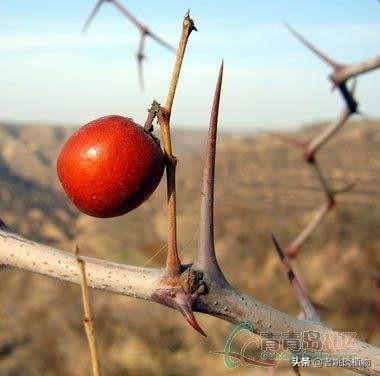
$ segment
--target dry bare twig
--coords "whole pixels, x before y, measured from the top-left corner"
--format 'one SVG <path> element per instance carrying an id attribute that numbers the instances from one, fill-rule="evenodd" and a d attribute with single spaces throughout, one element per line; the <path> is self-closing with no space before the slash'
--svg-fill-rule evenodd
<path id="1" fill-rule="evenodd" d="M 276 251 L 281 261 L 290 283 L 291 284 L 303 311 L 306 319 L 317 322 L 322 322 L 308 294 L 305 290 L 303 286 L 296 275 L 290 263 L 288 258 L 285 254 L 278 242 L 276 238 L 272 234 L 272 239 L 275 246 Z"/>
<path id="2" fill-rule="evenodd" d="M 345 106 L 338 118 L 326 127 L 312 139 L 308 142 L 299 141 L 280 136 L 284 141 L 302 149 L 304 159 L 313 170 L 325 194 L 326 200 L 314 214 L 307 224 L 288 246 L 285 255 L 274 238 L 273 238 L 278 253 L 283 264 L 307 319 L 308 315 L 311 320 L 320 320 L 318 315 L 301 278 L 298 266 L 295 259 L 298 254 L 301 247 L 322 222 L 330 210 L 334 208 L 336 204 L 336 195 L 342 193 L 350 191 L 353 187 L 353 183 L 339 189 L 333 189 L 323 173 L 317 160 L 316 155 L 320 150 L 343 126 L 352 114 L 357 112 L 358 105 L 354 97 L 356 81 L 350 91 L 346 84 L 349 78 L 376 68 L 377 66 L 365 63 L 357 65 L 355 69 L 347 70 L 347 66 L 337 63 L 320 51 L 290 26 L 286 25 L 289 31 L 308 48 L 313 51 L 316 55 L 333 68 L 333 72 L 329 77 L 335 86 L 338 87 L 345 101 Z"/>
<path id="3" fill-rule="evenodd" d="M 138 74 L 140 86 L 142 90 L 144 89 L 143 62 L 146 57 L 145 52 L 145 42 L 147 37 L 149 37 L 157 43 L 170 51 L 175 52 L 175 48 L 161 38 L 156 34 L 151 31 L 147 26 L 142 23 L 126 8 L 117 0 L 98 0 L 85 23 L 83 30 L 84 33 L 87 30 L 101 6 L 104 2 L 108 2 L 115 6 L 132 24 L 136 27 L 140 34 L 138 49 L 136 56 L 138 67 Z"/>
<path id="4" fill-rule="evenodd" d="M 90 303 L 86 273 L 85 260 L 79 256 L 79 249 L 77 245 L 75 248 L 75 254 L 78 265 L 80 277 L 80 283 L 82 296 L 82 300 L 84 312 L 83 322 L 86 334 L 89 347 L 91 363 L 92 367 L 92 372 L 94 376 L 99 376 L 101 375 L 99 358 L 98 354 L 96 336 Z"/>

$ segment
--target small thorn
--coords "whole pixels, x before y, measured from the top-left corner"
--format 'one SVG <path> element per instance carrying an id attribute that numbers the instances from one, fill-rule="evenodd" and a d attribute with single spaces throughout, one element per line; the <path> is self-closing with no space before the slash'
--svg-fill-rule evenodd
<path id="1" fill-rule="evenodd" d="M 191 308 L 183 306 L 180 306 L 179 309 L 182 314 L 185 318 L 188 323 L 199 333 L 203 336 L 207 338 L 207 336 L 196 320 Z"/>

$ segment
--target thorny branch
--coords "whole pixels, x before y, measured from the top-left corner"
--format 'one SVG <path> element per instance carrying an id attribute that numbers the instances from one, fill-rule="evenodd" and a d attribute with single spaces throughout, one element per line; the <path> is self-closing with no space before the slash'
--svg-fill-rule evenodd
<path id="1" fill-rule="evenodd" d="M 305 319 L 317 322 L 322 322 L 307 292 L 301 283 L 296 275 L 290 262 L 288 258 L 285 254 L 278 242 L 276 238 L 272 234 L 272 239 L 277 253 L 281 261 L 290 283 L 295 291 L 296 295 L 304 313 Z"/>
<path id="2" fill-rule="evenodd" d="M 326 202 L 314 213 L 309 222 L 288 246 L 286 252 L 288 257 L 293 258 L 297 255 L 300 249 L 303 244 L 322 222 L 330 210 L 334 209 L 336 202 L 336 195 L 342 193 L 346 192 L 353 188 L 353 184 L 350 184 L 345 187 L 338 189 L 333 188 L 323 173 L 317 160 L 316 155 L 321 149 L 343 126 L 352 114 L 356 114 L 358 105 L 354 97 L 355 83 L 350 91 L 346 86 L 347 80 L 354 76 L 347 76 L 344 80 L 334 81 L 334 85 L 338 87 L 345 101 L 345 106 L 336 120 L 332 122 L 313 138 L 308 142 L 304 142 L 297 140 L 289 140 L 283 137 L 285 141 L 290 142 L 294 145 L 303 149 L 303 155 L 304 159 L 312 169 L 320 183 L 326 197 Z M 320 51 L 289 25 L 286 25 L 287 29 L 308 48 L 313 51 L 316 55 L 333 68 L 334 72 L 338 72 L 347 66 L 336 62 Z M 365 73 L 367 70 L 363 70 L 359 73 Z"/>
<path id="3" fill-rule="evenodd" d="M 143 91 L 144 88 L 143 62 L 146 58 L 145 51 L 145 42 L 147 37 L 149 37 L 157 43 L 170 51 L 175 52 L 175 48 L 161 38 L 150 30 L 147 26 L 142 23 L 127 9 L 117 0 L 98 0 L 85 23 L 83 29 L 83 33 L 87 30 L 101 6 L 104 2 L 108 2 L 115 6 L 132 24 L 136 27 L 140 34 L 138 49 L 136 55 L 137 62 L 138 66 L 138 74 L 140 86 Z"/>
<path id="4" fill-rule="evenodd" d="M 380 57 L 353 66 L 349 66 L 338 63 L 322 52 L 309 42 L 299 33 L 287 24 L 287 29 L 303 44 L 313 52 L 333 69 L 333 73 L 329 77 L 334 86 L 338 88 L 345 102 L 345 106 L 336 120 L 326 127 L 309 142 L 289 139 L 282 137 L 285 141 L 303 149 L 303 155 L 304 159 L 313 170 L 326 196 L 326 200 L 314 214 L 308 223 L 294 239 L 287 248 L 285 255 L 275 239 L 273 239 L 278 253 L 306 317 L 310 317 L 311 320 L 320 320 L 314 305 L 309 298 L 307 290 L 300 277 L 295 258 L 303 244 L 322 222 L 330 210 L 334 208 L 336 203 L 335 197 L 338 194 L 346 192 L 353 188 L 353 183 L 339 189 L 332 188 L 330 183 L 323 173 L 317 160 L 316 155 L 320 150 L 343 126 L 352 114 L 357 113 L 358 104 L 354 97 L 356 81 L 350 91 L 347 87 L 347 80 L 358 75 L 374 69 L 380 66 Z"/>

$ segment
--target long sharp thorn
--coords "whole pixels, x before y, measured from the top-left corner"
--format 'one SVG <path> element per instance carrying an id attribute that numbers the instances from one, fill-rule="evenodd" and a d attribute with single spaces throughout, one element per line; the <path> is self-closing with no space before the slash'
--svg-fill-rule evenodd
<path id="1" fill-rule="evenodd" d="M 199 333 L 203 336 L 206 337 L 207 337 L 206 333 L 205 333 L 196 320 L 191 308 L 182 306 L 180 306 L 179 309 L 182 314 L 186 320 L 189 324 L 191 326 Z"/>
<path id="2" fill-rule="evenodd" d="M 95 16 L 99 10 L 103 2 L 107 0 L 98 0 L 90 14 L 84 25 L 82 29 L 82 33 L 85 33 L 88 28 L 93 20 Z"/>
<path id="3" fill-rule="evenodd" d="M 309 49 L 313 52 L 322 60 L 329 65 L 335 70 L 337 70 L 343 67 L 343 65 L 336 62 L 329 57 L 318 49 L 307 40 L 298 32 L 289 25 L 289 24 L 285 23 L 285 26 L 288 30 L 291 33 L 303 44 Z"/>
<path id="4" fill-rule="evenodd" d="M 222 61 L 220 68 L 217 82 L 214 94 L 214 98 L 211 113 L 207 141 L 206 152 L 203 173 L 201 207 L 199 240 L 198 253 L 198 265 L 212 273 L 222 275 L 216 259 L 214 241 L 213 217 L 214 197 L 215 162 L 218 117 L 222 82 L 224 65 Z"/>

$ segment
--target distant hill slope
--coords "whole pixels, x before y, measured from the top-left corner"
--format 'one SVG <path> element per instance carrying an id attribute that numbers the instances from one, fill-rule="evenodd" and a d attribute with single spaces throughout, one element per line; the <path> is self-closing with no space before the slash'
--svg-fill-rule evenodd
<path id="1" fill-rule="evenodd" d="M 293 238 L 324 199 L 314 176 L 301 158 L 300 152 L 273 135 L 262 134 L 257 136 L 223 135 L 218 146 L 216 202 L 216 241 L 218 256 L 229 279 L 246 291 L 266 303 L 296 315 L 299 309 L 269 239 L 270 233 L 274 232 L 284 245 Z M 57 181 L 55 169 L 56 157 L 60 147 L 73 130 L 65 127 L 34 127 L 0 124 L 0 217 L 22 234 L 70 250 L 75 242 L 80 245 L 82 253 L 118 261 L 144 265 L 166 242 L 165 187 L 163 181 L 150 200 L 133 212 L 123 217 L 103 220 L 79 214 L 66 199 Z M 318 157 L 322 167 L 337 187 L 350 182 L 357 183 L 352 192 L 338 198 L 338 206 L 306 244 L 300 256 L 301 269 L 314 299 L 330 308 L 322 315 L 334 328 L 356 330 L 363 336 L 371 316 L 371 305 L 376 293 L 370 278 L 380 271 L 380 234 L 380 122 L 349 122 Z M 201 319 L 212 341 L 202 344 L 176 314 L 169 315 L 165 308 L 153 304 L 148 311 L 143 302 L 97 293 L 95 306 L 103 360 L 108 375 L 132 374 L 167 375 L 207 374 L 204 365 L 218 374 L 226 374 L 221 359 L 210 355 L 209 350 L 221 350 L 229 326 L 212 319 Z M 0 312 L 0 343 L 31 334 L 30 342 L 3 366 L 0 358 L 0 374 L 47 374 L 72 375 L 88 374 L 88 358 L 79 317 L 80 305 L 78 290 L 67 285 L 21 272 L 0 273 L 0 296 L 5 297 Z M 192 261 L 197 244 L 201 167 L 206 132 L 179 131 L 175 133 L 174 150 L 178 157 L 178 211 L 180 249 L 184 262 Z M 307 139 L 321 128 L 322 124 L 290 132 L 288 136 Z M 165 255 L 164 249 L 147 265 L 162 265 Z M 44 373 L 48 369 L 61 369 L 60 373 Z M 146 353 L 146 361 L 141 361 L 141 352 Z M 29 287 L 27 295 L 23 289 L 27 283 Z"/>

